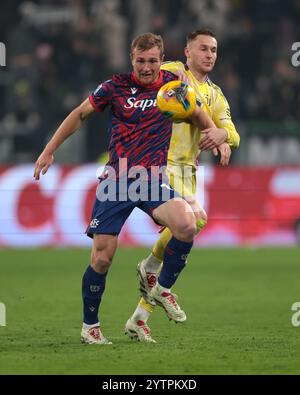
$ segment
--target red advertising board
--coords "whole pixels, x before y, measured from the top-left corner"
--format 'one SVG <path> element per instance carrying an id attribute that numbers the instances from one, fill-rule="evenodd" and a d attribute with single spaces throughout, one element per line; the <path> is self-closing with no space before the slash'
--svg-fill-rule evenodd
<path id="1" fill-rule="evenodd" d="M 300 220 L 300 167 L 276 168 L 216 167 L 207 166 L 199 168 L 197 195 L 208 214 L 208 225 L 196 238 L 195 245 L 202 246 L 274 245 L 293 245 L 297 243 L 297 225 Z M 33 180 L 33 164 L 8 167 L 0 167 L 0 247 L 75 246 L 91 246 L 91 240 L 83 234 L 89 221 L 97 184 L 98 166 L 93 164 L 72 167 L 52 166 L 39 182 Z M 121 245 L 150 245 L 158 238 L 157 227 L 150 218 L 139 209 L 135 209 L 125 224 L 119 239 Z"/>

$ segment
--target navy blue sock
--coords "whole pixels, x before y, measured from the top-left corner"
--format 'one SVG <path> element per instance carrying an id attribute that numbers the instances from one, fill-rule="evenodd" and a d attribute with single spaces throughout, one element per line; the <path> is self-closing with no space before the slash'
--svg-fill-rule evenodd
<path id="1" fill-rule="evenodd" d="M 96 273 L 91 266 L 88 266 L 83 276 L 82 283 L 83 314 L 83 322 L 90 325 L 94 324 L 99 322 L 98 316 L 98 312 L 101 299 L 103 293 L 105 288 L 106 277 L 107 273 L 102 274 Z"/>
<path id="2" fill-rule="evenodd" d="M 184 242 L 172 237 L 167 245 L 165 250 L 163 264 L 161 272 L 158 279 L 158 283 L 162 286 L 166 288 L 170 289 L 177 279 L 180 273 L 185 266 L 185 262 L 194 242 Z"/>

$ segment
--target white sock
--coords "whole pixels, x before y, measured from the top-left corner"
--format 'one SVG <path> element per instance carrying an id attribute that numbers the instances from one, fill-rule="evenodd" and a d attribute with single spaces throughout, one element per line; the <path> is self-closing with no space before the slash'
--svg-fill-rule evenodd
<path id="1" fill-rule="evenodd" d="M 144 265 L 146 272 L 154 273 L 157 273 L 160 267 L 161 263 L 160 259 L 159 261 L 152 253 L 144 260 L 145 262 L 145 267 Z"/>
<path id="2" fill-rule="evenodd" d="M 146 323 L 151 313 L 145 309 L 139 304 L 136 309 L 131 318 L 135 321 L 141 320 L 145 322 Z"/>

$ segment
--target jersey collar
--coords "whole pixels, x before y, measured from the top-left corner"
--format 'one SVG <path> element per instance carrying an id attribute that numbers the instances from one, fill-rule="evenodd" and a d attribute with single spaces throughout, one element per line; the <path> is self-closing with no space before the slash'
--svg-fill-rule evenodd
<path id="1" fill-rule="evenodd" d="M 209 79 L 208 75 L 207 74 L 205 78 L 205 80 L 201 83 L 205 83 L 210 80 Z M 190 71 L 190 70 L 187 64 L 184 64 L 185 69 L 186 71 Z"/>

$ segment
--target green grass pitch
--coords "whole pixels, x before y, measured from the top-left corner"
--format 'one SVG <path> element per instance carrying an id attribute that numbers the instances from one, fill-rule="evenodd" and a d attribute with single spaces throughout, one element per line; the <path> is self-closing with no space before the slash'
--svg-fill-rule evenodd
<path id="1" fill-rule="evenodd" d="M 300 280 L 299 248 L 283 249 L 245 249 L 193 249 L 188 265 L 173 290 L 179 295 L 181 305 L 187 313 L 188 321 L 184 324 L 169 322 L 161 308 L 157 307 L 149 321 L 156 344 L 145 344 L 132 341 L 124 335 L 124 324 L 133 311 L 139 299 L 137 288 L 136 263 L 150 250 L 140 249 L 119 249 L 108 277 L 106 290 L 101 307 L 102 331 L 114 344 L 103 346 L 88 346 L 79 344 L 81 324 L 81 282 L 82 274 L 89 262 L 89 251 L 73 249 L 50 250 L 0 250 L 0 301 L 6 305 L 6 326 L 0 326 L 0 374 L 182 374 L 300 374 L 300 357 L 299 353 L 300 327 L 294 327 L 291 322 L 292 314 L 291 305 L 300 300 L 299 284 Z"/>

